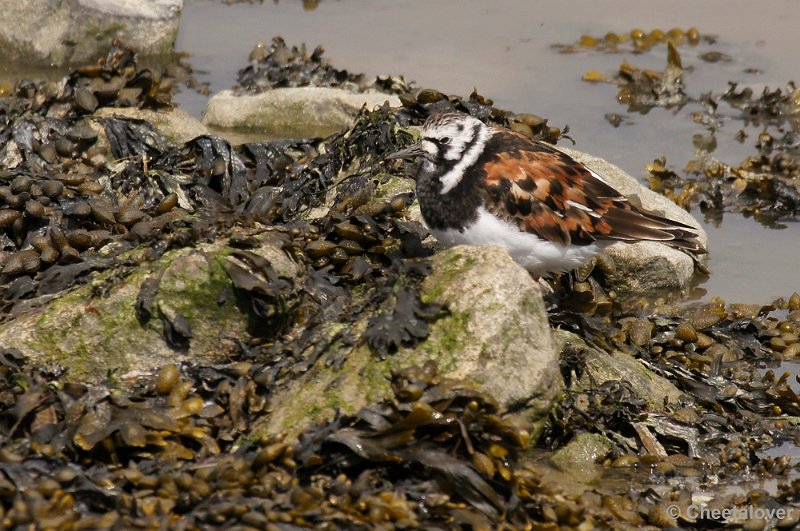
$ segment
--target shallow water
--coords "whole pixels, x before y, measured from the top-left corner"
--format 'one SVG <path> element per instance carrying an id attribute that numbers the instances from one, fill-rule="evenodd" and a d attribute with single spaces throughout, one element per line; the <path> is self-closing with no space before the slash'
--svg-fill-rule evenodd
<path id="1" fill-rule="evenodd" d="M 693 156 L 692 135 L 705 131 L 690 118 L 699 107 L 691 104 L 678 111 L 655 109 L 645 116 L 629 112 L 615 101 L 616 86 L 594 85 L 581 81 L 582 74 L 591 68 L 612 75 L 624 58 L 636 66 L 663 69 L 667 56 L 663 45 L 646 54 L 558 54 L 550 45 L 575 42 L 584 33 L 601 36 L 610 31 L 621 33 L 638 27 L 644 30 L 697 27 L 701 33 L 719 36 L 717 44 L 679 47 L 684 66 L 696 67 L 686 78 L 687 94 L 697 97 L 707 91 L 723 92 L 729 80 L 753 86 L 757 92 L 764 86 L 782 87 L 796 75 L 796 53 L 800 39 L 795 29 L 800 17 L 792 0 L 779 0 L 764 4 L 735 0 L 696 2 L 689 0 L 665 3 L 578 0 L 567 3 L 513 0 L 491 5 L 483 0 L 393 1 L 322 0 L 314 10 L 306 10 L 300 1 L 226 6 L 218 1 L 187 0 L 176 48 L 192 53 L 190 60 L 201 81 L 209 82 L 212 93 L 235 84 L 237 70 L 246 65 L 248 53 L 259 42 L 269 42 L 274 35 L 282 35 L 290 45 L 325 46 L 327 58 L 336 66 L 369 75 L 394 74 L 452 94 L 467 95 L 475 88 L 504 108 L 519 112 L 532 112 L 548 118 L 553 125 L 569 125 L 577 148 L 605 158 L 637 177 L 645 178 L 644 165 L 664 154 L 672 168 L 679 170 Z M 800 224 L 791 224 L 784 230 L 767 229 L 736 214 L 727 214 L 720 227 L 705 225 L 711 241 L 710 279 L 701 286 L 706 297 L 719 296 L 730 302 L 766 303 L 800 288 L 798 276 Z M 741 145 L 731 139 L 742 124 L 730 121 L 718 136 L 717 157 L 734 165 L 753 152 L 752 142 Z M 207 98 L 191 91 L 177 96 L 181 107 L 200 117 Z M 733 62 L 708 64 L 696 56 L 711 49 L 733 56 Z M 608 113 L 625 114 L 632 123 L 614 129 L 603 116 Z M 750 66 L 760 69 L 762 74 L 744 73 Z"/>

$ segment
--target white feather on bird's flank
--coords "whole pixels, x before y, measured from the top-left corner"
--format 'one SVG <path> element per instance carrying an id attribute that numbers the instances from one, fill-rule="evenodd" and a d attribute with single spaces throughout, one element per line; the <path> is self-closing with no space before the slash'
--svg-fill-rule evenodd
<path id="1" fill-rule="evenodd" d="M 507 249 L 514 260 L 535 275 L 542 275 L 548 272 L 558 272 L 576 269 L 613 242 L 596 242 L 588 246 L 562 245 L 545 240 L 534 234 L 520 231 L 518 226 L 503 220 L 489 212 L 485 208 L 479 207 L 477 221 L 461 230 L 452 229 L 444 230 L 431 230 L 434 236 L 446 246 L 465 244 L 472 245 L 493 245 Z"/>
<path id="2" fill-rule="evenodd" d="M 575 202 L 571 200 L 567 200 L 564 204 L 577 208 L 586 212 L 590 215 L 594 217 L 601 217 L 595 211 L 585 205 Z"/>

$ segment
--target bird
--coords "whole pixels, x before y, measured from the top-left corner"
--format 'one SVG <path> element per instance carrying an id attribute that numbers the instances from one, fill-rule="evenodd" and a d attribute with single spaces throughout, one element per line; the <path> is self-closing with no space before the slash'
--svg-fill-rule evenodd
<path id="1" fill-rule="evenodd" d="M 503 248 L 536 279 L 546 274 L 570 271 L 578 268 L 614 242 L 657 241 L 693 254 L 704 252 L 698 241 L 695 228 L 636 206 L 593 170 L 551 145 L 531 139 L 508 128 L 487 125 L 477 118 L 463 113 L 449 112 L 430 115 L 423 124 L 418 142 L 386 156 L 386 160 L 422 157 L 416 176 L 416 193 L 423 220 L 434 237 L 444 245 L 495 245 Z"/>

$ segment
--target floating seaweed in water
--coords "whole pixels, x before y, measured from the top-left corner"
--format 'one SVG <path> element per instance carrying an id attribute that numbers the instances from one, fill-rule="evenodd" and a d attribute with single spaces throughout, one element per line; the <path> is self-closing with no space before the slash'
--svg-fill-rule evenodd
<path id="1" fill-rule="evenodd" d="M 668 63 L 664 70 L 660 72 L 648 69 L 642 70 L 625 61 L 621 65 L 615 79 L 610 79 L 599 72 L 592 70 L 584 74 L 583 81 L 614 83 L 620 87 L 617 97 L 618 103 L 628 106 L 629 111 L 645 114 L 654 107 L 675 108 L 682 108 L 689 100 L 685 92 L 683 78 L 684 72 L 678 52 L 670 41 L 667 46 L 668 50 Z M 613 125 L 618 126 L 619 121 L 608 119 Z"/>
<path id="2" fill-rule="evenodd" d="M 570 44 L 553 44 L 552 48 L 564 54 L 587 52 L 616 53 L 630 52 L 635 53 L 644 53 L 661 44 L 670 44 L 677 47 L 686 44 L 695 47 L 702 42 L 712 44 L 716 41 L 716 37 L 709 35 L 701 35 L 697 28 L 692 27 L 687 30 L 673 28 L 665 32 L 660 29 L 654 29 L 649 32 L 636 28 L 627 33 L 620 33 L 610 32 L 602 37 L 587 35 L 581 36 L 577 42 Z"/>
<path id="3" fill-rule="evenodd" d="M 683 77 L 685 71 L 676 46 L 681 43 L 668 34 L 650 35 L 638 31 L 630 33 L 634 41 L 666 42 L 668 55 L 667 66 L 663 71 L 641 70 L 624 61 L 614 79 L 592 70 L 582 76 L 585 81 L 615 83 L 620 87 L 617 100 L 631 111 L 646 113 L 653 107 L 681 108 L 688 103 L 698 102 L 703 109 L 694 113 L 694 121 L 707 128 L 707 134 L 697 134 L 691 139 L 699 156 L 688 162 L 684 170 L 685 178 L 666 168 L 666 160 L 658 159 L 646 168 L 652 175 L 651 188 L 667 195 L 686 209 L 698 204 L 709 220 L 720 222 L 724 212 L 741 212 L 768 226 L 779 226 L 780 222 L 797 220 L 800 209 L 800 185 L 797 177 L 800 166 L 798 151 L 798 90 L 792 82 L 779 89 L 764 88 L 759 96 L 749 87 L 742 88 L 731 82 L 726 90 L 718 95 L 704 94 L 696 98 L 687 95 Z M 718 116 L 717 111 L 722 101 L 735 110 L 734 119 L 741 120 L 745 126 L 763 127 L 754 146 L 759 154 L 749 156 L 736 165 L 717 160 L 710 155 L 717 147 L 717 134 L 731 118 Z M 585 36 L 579 44 L 562 50 L 588 49 L 617 50 L 618 39 L 609 37 L 603 41 Z M 726 60 L 724 54 L 710 52 L 700 56 L 704 61 Z M 622 122 L 622 117 L 608 113 L 607 120 L 616 127 Z M 748 134 L 742 129 L 736 137 L 742 143 Z"/>

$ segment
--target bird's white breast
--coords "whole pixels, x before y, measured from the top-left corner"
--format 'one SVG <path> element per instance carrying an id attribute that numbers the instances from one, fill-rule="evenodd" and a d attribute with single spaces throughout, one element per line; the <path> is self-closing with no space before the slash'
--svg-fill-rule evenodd
<path id="1" fill-rule="evenodd" d="M 479 207 L 477 221 L 460 231 L 455 229 L 439 230 L 431 230 L 432 234 L 442 243 L 447 246 L 463 244 L 472 245 L 494 245 L 507 249 L 514 259 L 534 275 L 541 275 L 548 272 L 558 272 L 571 270 L 580 266 L 602 250 L 610 242 L 597 242 L 584 246 L 558 244 L 542 239 L 536 235 L 522 231 L 515 225 L 501 219 L 487 211 L 484 207 Z"/>

